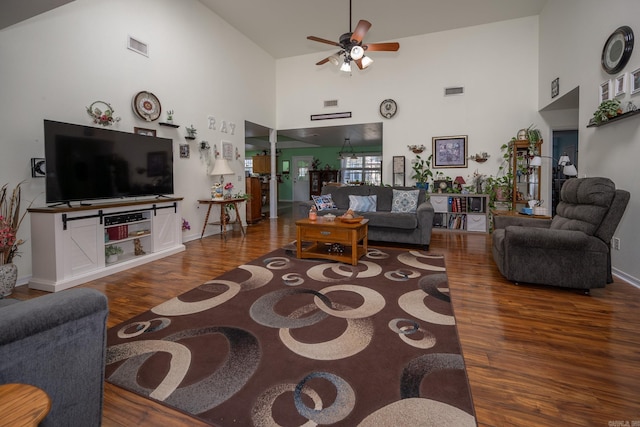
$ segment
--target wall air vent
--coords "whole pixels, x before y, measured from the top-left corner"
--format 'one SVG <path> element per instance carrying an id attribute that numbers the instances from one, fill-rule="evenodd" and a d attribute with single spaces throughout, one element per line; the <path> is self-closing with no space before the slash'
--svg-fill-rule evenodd
<path id="1" fill-rule="evenodd" d="M 149 56 L 148 51 L 148 45 L 145 43 L 134 38 L 128 35 L 127 48 L 146 57 L 148 57 Z"/>
<path id="2" fill-rule="evenodd" d="M 445 96 L 458 95 L 464 94 L 464 87 L 448 87 L 444 89 L 444 94 Z"/>
<path id="3" fill-rule="evenodd" d="M 325 100 L 324 103 L 324 107 L 337 107 L 338 105 L 338 100 Z"/>

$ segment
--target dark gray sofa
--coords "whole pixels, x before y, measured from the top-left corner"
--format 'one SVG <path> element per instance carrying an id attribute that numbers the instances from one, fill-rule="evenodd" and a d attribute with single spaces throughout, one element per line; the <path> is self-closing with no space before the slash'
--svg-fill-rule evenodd
<path id="1" fill-rule="evenodd" d="M 22 383 L 34 385 L 44 390 L 50 398 L 52 404 L 50 412 L 40 425 L 45 426 L 100 426 L 102 419 L 103 393 L 106 340 L 106 321 L 108 312 L 107 297 L 95 290 L 80 288 L 47 295 L 24 301 L 13 299 L 0 299 L 0 383 Z"/>
<path id="2" fill-rule="evenodd" d="M 318 212 L 319 216 L 331 213 L 337 216 L 344 214 L 349 208 L 349 195 L 356 195 L 360 196 L 377 195 L 377 203 L 376 212 L 357 212 L 357 214 L 369 219 L 368 228 L 368 239 L 374 241 L 422 245 L 425 250 L 429 250 L 434 214 L 434 210 L 423 189 L 419 189 L 418 205 L 415 213 L 404 213 L 392 212 L 393 190 L 417 190 L 412 187 L 389 187 L 364 185 L 360 186 L 323 186 L 322 195 L 330 194 L 337 208 Z M 310 209 L 314 204 L 312 200 L 298 204 L 298 218 L 307 217 Z"/>
<path id="3" fill-rule="evenodd" d="M 510 281 L 583 289 L 588 294 L 588 289 L 603 287 L 612 281 L 610 250 L 610 242 L 623 215 L 630 197 L 629 191 L 615 189 L 615 185 L 609 178 L 574 178 L 566 181 L 561 190 L 556 216 L 551 220 L 529 218 L 525 216 L 518 217 L 498 216 L 494 217 L 494 226 L 492 250 L 494 260 L 500 271 Z"/>

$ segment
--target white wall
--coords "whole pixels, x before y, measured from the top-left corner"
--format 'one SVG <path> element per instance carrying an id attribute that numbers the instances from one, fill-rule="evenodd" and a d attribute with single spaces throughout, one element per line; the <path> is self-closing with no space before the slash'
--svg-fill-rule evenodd
<path id="1" fill-rule="evenodd" d="M 221 140 L 228 141 L 239 148 L 242 158 L 231 163 L 238 176 L 233 180 L 237 189 L 244 190 L 244 120 L 271 126 L 275 125 L 275 60 L 198 2 L 194 0 L 111 0 L 107 2 L 96 0 L 77 0 L 72 3 L 0 31 L 0 93 L 3 101 L 0 105 L 0 183 L 8 182 L 12 187 L 24 179 L 23 199 L 34 200 L 35 206 L 44 206 L 44 180 L 30 177 L 30 157 L 44 157 L 43 136 L 43 118 L 91 126 L 85 108 L 95 100 L 109 101 L 122 120 L 111 128 L 130 132 L 135 127 L 156 128 L 158 136 L 174 138 L 175 195 L 184 196 L 183 215 L 193 228 L 183 236 L 186 240 L 199 236 L 206 211 L 197 207 L 197 199 L 208 197 L 212 180 L 207 174 L 207 165 L 200 157 L 196 142 L 205 140 L 221 149 Z M 133 116 L 131 98 L 142 89 L 152 92 L 160 99 L 163 110 L 175 109 L 175 122 L 183 126 L 177 130 L 142 121 Z M 31 273 L 30 223 L 27 216 L 18 236 L 28 242 L 21 247 L 22 257 L 15 259 L 19 269 L 19 283 L 24 283 Z M 197 140 L 190 143 L 191 158 L 179 159 L 178 145 L 186 142 L 184 127 L 192 124 L 199 130 Z M 149 44 L 149 59 L 125 48 L 129 34 Z M 219 132 L 222 119 L 236 124 L 235 135 Z M 207 118 L 211 114 L 217 119 L 216 131 L 207 129 Z"/>
<path id="2" fill-rule="evenodd" d="M 500 146 L 514 137 L 519 129 L 534 124 L 542 127 L 542 120 L 537 112 L 538 34 L 537 16 L 401 39 L 398 53 L 371 52 L 374 63 L 362 72 L 355 67 L 351 77 L 330 63 L 320 66 L 313 65 L 334 51 L 320 51 L 316 54 L 277 60 L 277 121 L 279 129 L 375 122 L 383 121 L 383 182 L 391 184 L 392 156 L 407 156 L 407 183 L 411 182 L 409 161 L 415 157 L 406 147 L 410 144 L 423 144 L 429 148 L 421 157 L 431 153 L 432 136 L 468 135 L 469 155 L 485 151 L 492 156 L 484 165 L 469 161 L 468 169 L 443 169 L 444 174 L 453 177 L 460 175 L 467 179 L 476 170 L 486 175 L 497 175 L 501 157 Z M 398 114 L 390 120 L 380 118 L 379 105 L 385 98 L 393 98 L 398 104 Z M 310 114 L 351 111 L 353 118 L 316 122 L 310 122 Z M 444 97 L 444 87 L 465 86 L 465 95 Z M 339 99 L 339 107 L 323 108 L 323 100 Z"/>
<path id="3" fill-rule="evenodd" d="M 621 240 L 621 251 L 612 251 L 612 263 L 618 274 L 636 284 L 640 284 L 640 265 L 637 260 L 640 249 L 640 230 L 636 219 L 640 214 L 640 193 L 637 178 L 637 160 L 640 156 L 640 115 L 598 128 L 587 128 L 586 126 L 599 104 L 598 89 L 602 82 L 640 68 L 640 56 L 637 39 L 640 35 L 640 3 L 636 0 L 609 0 L 605 2 L 596 0 L 550 0 L 540 16 L 540 77 L 538 87 L 541 109 L 551 102 L 550 91 L 551 80 L 560 77 L 560 96 L 577 87 L 580 91 L 579 110 L 577 122 L 579 134 L 579 175 L 611 177 L 617 187 L 631 191 L 631 200 L 616 234 Z M 614 30 L 624 24 L 633 28 L 636 39 L 635 49 L 626 67 L 617 75 L 609 75 L 602 69 L 600 61 L 604 43 Z M 628 94 L 620 98 L 623 106 L 631 99 L 636 106 L 640 106 L 640 93 L 632 96 Z"/>

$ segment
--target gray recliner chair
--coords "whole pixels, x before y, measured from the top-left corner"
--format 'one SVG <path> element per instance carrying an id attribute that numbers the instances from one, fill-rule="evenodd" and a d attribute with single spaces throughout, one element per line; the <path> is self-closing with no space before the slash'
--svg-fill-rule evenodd
<path id="1" fill-rule="evenodd" d="M 582 289 L 587 293 L 590 288 L 600 288 L 613 281 L 611 270 L 610 242 L 622 217 L 630 198 L 630 192 L 623 190 L 616 190 L 615 185 L 609 178 L 592 178 L 568 179 L 562 187 L 555 217 L 549 220 L 526 217 L 495 216 L 492 251 L 494 260 L 502 274 L 510 281 Z"/>

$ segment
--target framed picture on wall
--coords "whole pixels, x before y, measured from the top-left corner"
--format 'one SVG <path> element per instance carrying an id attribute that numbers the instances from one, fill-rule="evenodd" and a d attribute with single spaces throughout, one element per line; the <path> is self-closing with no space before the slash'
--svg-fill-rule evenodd
<path id="1" fill-rule="evenodd" d="M 405 156 L 393 156 L 393 186 L 405 186 Z"/>
<path id="2" fill-rule="evenodd" d="M 468 143 L 466 135 L 457 135 L 459 136 L 437 137 L 433 137 L 432 140 L 433 159 L 432 168 L 467 168 L 467 143 Z"/>
<path id="3" fill-rule="evenodd" d="M 611 99 L 611 80 L 608 80 L 600 84 L 599 91 L 599 103 L 601 103 L 607 100 Z"/>
<path id="4" fill-rule="evenodd" d="M 553 80 L 551 84 L 551 98 L 555 98 L 559 93 L 559 78 L 557 78 Z"/>
<path id="5" fill-rule="evenodd" d="M 640 69 L 636 69 L 630 73 L 631 77 L 630 79 L 631 83 L 631 94 L 634 94 L 640 92 Z"/>
<path id="6" fill-rule="evenodd" d="M 627 90 L 627 73 L 625 73 L 621 75 L 617 77 L 616 77 L 614 85 L 614 93 L 616 97 L 625 94 Z"/>
<path id="7" fill-rule="evenodd" d="M 152 136 L 155 137 L 156 135 L 156 130 L 154 129 L 149 129 L 137 127 L 134 127 L 134 133 L 140 135 L 148 136 Z"/>
<path id="8" fill-rule="evenodd" d="M 190 156 L 190 148 L 188 144 L 180 144 L 179 148 L 180 150 L 180 158 L 189 158 Z"/>
<path id="9" fill-rule="evenodd" d="M 233 147 L 232 143 L 223 141 L 222 146 L 223 150 L 222 155 L 223 153 L 223 158 L 227 160 L 232 160 L 233 158 Z"/>

